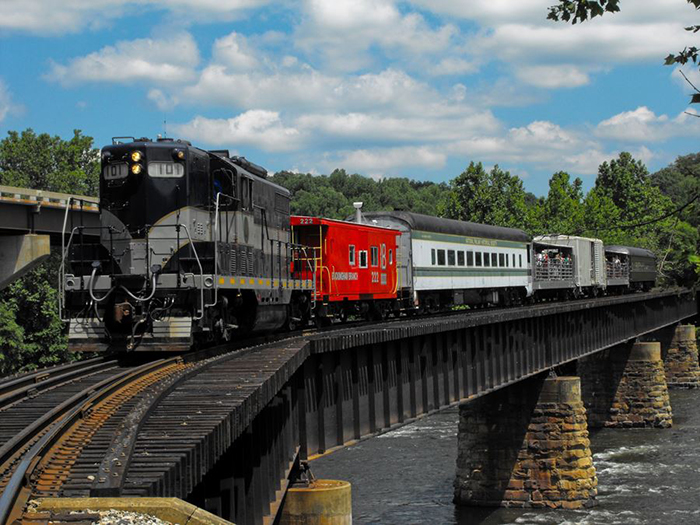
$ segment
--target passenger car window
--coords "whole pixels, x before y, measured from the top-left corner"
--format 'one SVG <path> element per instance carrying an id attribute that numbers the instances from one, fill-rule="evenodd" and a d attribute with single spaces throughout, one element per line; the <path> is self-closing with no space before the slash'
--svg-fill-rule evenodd
<path id="1" fill-rule="evenodd" d="M 455 251 L 453 250 L 448 250 L 447 254 L 448 258 L 448 265 L 451 266 L 455 266 L 456 262 L 455 255 Z"/>
<path id="2" fill-rule="evenodd" d="M 439 266 L 445 266 L 446 263 L 445 250 L 441 249 L 437 249 L 437 262 Z"/>

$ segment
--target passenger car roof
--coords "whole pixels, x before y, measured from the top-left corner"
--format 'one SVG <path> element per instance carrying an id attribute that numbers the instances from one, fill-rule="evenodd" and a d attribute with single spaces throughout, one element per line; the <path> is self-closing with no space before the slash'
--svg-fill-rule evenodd
<path id="1" fill-rule="evenodd" d="M 405 211 L 380 211 L 363 213 L 363 218 L 369 219 L 392 218 L 404 223 L 414 230 L 482 238 L 524 242 L 530 242 L 531 238 L 527 233 L 519 229 L 488 225 L 450 219 L 441 218 Z"/>

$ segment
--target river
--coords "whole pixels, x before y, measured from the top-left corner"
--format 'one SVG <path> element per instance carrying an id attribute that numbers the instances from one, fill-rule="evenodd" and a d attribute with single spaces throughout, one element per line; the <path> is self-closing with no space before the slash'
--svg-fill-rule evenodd
<path id="1" fill-rule="evenodd" d="M 672 429 L 604 429 L 591 433 L 591 447 L 599 482 L 598 503 L 596 507 L 579 511 L 459 508 L 452 504 L 453 483 L 457 450 L 458 408 L 452 408 L 319 459 L 310 464 L 316 477 L 347 480 L 352 483 L 354 523 L 496 525 L 501 524 L 564 524 L 609 525 L 620 524 L 663 525 L 700 524 L 700 391 L 671 391 L 674 425 Z"/>

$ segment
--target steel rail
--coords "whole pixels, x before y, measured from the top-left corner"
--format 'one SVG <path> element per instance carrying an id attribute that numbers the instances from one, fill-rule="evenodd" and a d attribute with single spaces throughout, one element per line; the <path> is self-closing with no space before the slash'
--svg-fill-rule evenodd
<path id="1" fill-rule="evenodd" d="M 0 396 L 1 396 L 15 389 L 31 384 L 38 383 L 54 375 L 72 370 L 76 370 L 105 360 L 107 357 L 97 357 L 90 359 L 64 364 L 57 365 L 2 378 L 0 378 Z"/>
<path id="2" fill-rule="evenodd" d="M 36 376 L 17 383 L 16 388 L 10 388 L 16 385 L 11 385 L 7 388 L 0 389 L 0 412 L 17 402 L 46 390 L 52 389 L 57 387 L 105 370 L 115 366 L 117 361 L 113 359 L 107 359 L 105 358 L 89 363 L 85 366 L 77 367 L 72 367 L 59 371 L 64 373 L 55 372 L 50 374 Z M 3 396 L 3 391 L 7 392 Z"/>
<path id="3" fill-rule="evenodd" d="M 156 371 L 164 367 L 181 361 L 180 356 L 144 364 L 134 369 L 129 369 L 88 388 L 65 401 L 31 425 L 0 449 L 0 465 L 5 465 L 22 447 L 41 434 L 40 438 L 21 458 L 0 498 L 0 523 L 5 523 L 14 511 L 22 490 L 29 482 L 32 472 L 45 454 L 71 426 L 92 406 L 102 401 L 124 386 L 143 376 Z"/>

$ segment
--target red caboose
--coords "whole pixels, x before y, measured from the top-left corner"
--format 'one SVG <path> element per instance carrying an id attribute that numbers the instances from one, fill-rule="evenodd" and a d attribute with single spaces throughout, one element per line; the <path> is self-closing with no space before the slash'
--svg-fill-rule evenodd
<path id="1" fill-rule="evenodd" d="M 365 223 L 359 223 L 312 217 L 292 216 L 291 223 L 294 242 L 314 248 L 316 255 L 316 289 L 315 293 L 316 315 L 321 321 L 336 317 L 345 320 L 349 314 L 361 314 L 375 319 L 386 316 L 393 310 L 397 310 L 397 247 L 400 231 Z"/>

